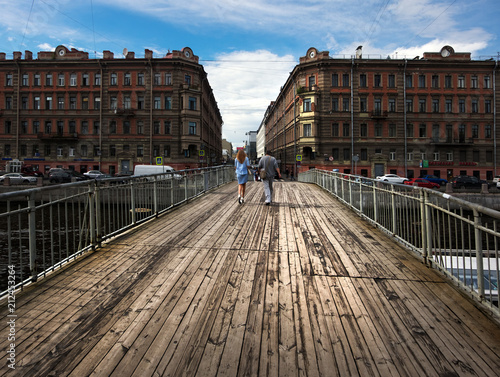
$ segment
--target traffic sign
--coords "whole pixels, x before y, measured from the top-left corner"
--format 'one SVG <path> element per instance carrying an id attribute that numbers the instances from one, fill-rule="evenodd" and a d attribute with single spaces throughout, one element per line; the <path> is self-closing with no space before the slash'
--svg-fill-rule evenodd
<path id="1" fill-rule="evenodd" d="M 156 165 L 163 165 L 163 158 L 161 157 L 155 157 L 155 161 Z"/>
<path id="2" fill-rule="evenodd" d="M 203 150 L 199 150 L 199 155 L 200 157 L 204 157 L 205 155 L 205 151 Z"/>
<path id="3" fill-rule="evenodd" d="M 300 154 L 296 156 L 296 161 L 300 161 L 298 162 L 302 161 L 302 154 L 301 156 Z"/>

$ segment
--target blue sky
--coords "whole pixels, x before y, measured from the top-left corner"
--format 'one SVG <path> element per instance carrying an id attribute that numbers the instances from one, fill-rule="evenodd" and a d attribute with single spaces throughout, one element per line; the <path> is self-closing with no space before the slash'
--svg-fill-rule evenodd
<path id="1" fill-rule="evenodd" d="M 60 45 L 89 52 L 91 58 L 101 57 L 104 50 L 112 50 L 120 58 L 124 48 L 136 53 L 136 57 L 143 57 L 145 49 L 151 49 L 159 59 L 169 51 L 190 47 L 204 66 L 224 120 L 223 137 L 233 143 L 233 147 L 241 146 L 247 138 L 246 132 L 258 129 L 266 108 L 277 96 L 289 73 L 310 47 L 329 52 L 331 56 L 351 57 L 358 45 L 363 45 L 363 57 L 393 56 L 413 58 L 428 51 L 439 51 L 443 45 L 450 45 L 457 51 L 471 52 L 474 59 L 487 59 L 500 53 L 499 32 L 500 4 L 498 0 L 285 0 L 72 0 L 0 0 L 0 50 L 12 58 L 12 51 L 49 51 Z"/>

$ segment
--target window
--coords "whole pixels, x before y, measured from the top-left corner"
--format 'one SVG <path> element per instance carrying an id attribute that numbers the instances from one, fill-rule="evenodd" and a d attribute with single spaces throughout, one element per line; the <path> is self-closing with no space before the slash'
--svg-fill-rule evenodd
<path id="1" fill-rule="evenodd" d="M 36 86 L 41 86 L 41 75 L 37 73 L 35 74 L 34 75 L 34 80 L 33 85 Z"/>
<path id="2" fill-rule="evenodd" d="M 165 85 L 172 85 L 172 74 L 170 73 L 166 73 L 165 76 Z"/>
<path id="3" fill-rule="evenodd" d="M 343 151 L 343 160 L 348 161 L 351 159 L 351 155 L 350 148 L 344 148 Z"/>
<path id="4" fill-rule="evenodd" d="M 360 112 L 365 112 L 369 111 L 367 109 L 367 98 L 360 98 Z"/>
<path id="5" fill-rule="evenodd" d="M 34 99 L 34 107 L 32 107 L 36 110 L 40 110 L 41 106 L 41 101 L 39 96 L 35 96 Z"/>
<path id="6" fill-rule="evenodd" d="M 332 112 L 336 112 L 339 111 L 339 99 L 337 97 L 333 97 L 332 100 Z"/>
<path id="7" fill-rule="evenodd" d="M 471 79 L 471 88 L 477 89 L 478 87 L 478 77 L 476 76 L 472 76 Z"/>
<path id="8" fill-rule="evenodd" d="M 57 129 L 57 134 L 59 135 L 63 135 L 64 133 L 64 122 L 62 121 L 57 121 L 56 127 Z"/>
<path id="9" fill-rule="evenodd" d="M 90 85 L 89 74 L 87 73 L 83 73 L 82 76 L 82 86 L 88 86 Z"/>
<path id="10" fill-rule="evenodd" d="M 76 133 L 76 122 L 74 121 L 69 121 L 69 133 L 72 134 Z"/>
<path id="11" fill-rule="evenodd" d="M 27 145 L 23 144 L 21 145 L 20 146 L 20 155 L 25 156 L 27 155 Z"/>
<path id="12" fill-rule="evenodd" d="M 46 96 L 45 107 L 48 110 L 52 109 L 52 103 L 53 101 L 52 96 Z"/>
<path id="13" fill-rule="evenodd" d="M 131 132 L 131 128 L 130 121 L 124 121 L 123 124 L 123 134 L 130 134 Z"/>
<path id="14" fill-rule="evenodd" d="M 435 89 L 439 88 L 439 76 L 437 75 L 432 75 L 431 80 L 431 87 Z"/>
<path id="15" fill-rule="evenodd" d="M 450 99 L 446 99 L 445 102 L 445 112 L 448 113 L 452 113 L 452 100 Z"/>
<path id="16" fill-rule="evenodd" d="M 491 100 L 485 100 L 485 113 L 491 113 Z"/>
<path id="17" fill-rule="evenodd" d="M 392 123 L 390 124 L 389 125 L 389 137 L 393 137 L 392 138 L 396 137 L 397 133 L 396 124 Z"/>
<path id="18" fill-rule="evenodd" d="M 406 127 L 406 129 L 407 137 L 412 138 L 414 137 L 414 129 L 413 124 L 409 123 L 408 123 Z"/>
<path id="19" fill-rule="evenodd" d="M 420 160 L 427 160 L 426 152 L 425 150 L 421 150 L 420 153 Z"/>
<path id="20" fill-rule="evenodd" d="M 170 157 L 170 146 L 166 145 L 164 146 L 163 155 L 165 157 Z"/>
<path id="21" fill-rule="evenodd" d="M 94 96 L 94 108 L 95 110 L 99 110 L 101 107 L 101 101 L 100 97 L 96 96 L 95 98 Z"/>
<path id="22" fill-rule="evenodd" d="M 88 122 L 86 121 L 82 121 L 81 124 L 81 133 L 85 135 L 88 134 Z"/>
<path id="23" fill-rule="evenodd" d="M 71 73 L 70 76 L 70 86 L 77 86 L 77 77 L 76 73 Z"/>
<path id="24" fill-rule="evenodd" d="M 115 109 L 116 111 L 117 107 L 117 97 L 112 96 L 111 98 L 110 96 L 110 109 Z"/>
<path id="25" fill-rule="evenodd" d="M 77 107 L 77 100 L 76 96 L 70 96 L 70 109 L 75 110 Z"/>
<path id="26" fill-rule="evenodd" d="M 413 161 L 413 151 L 411 151 L 407 153 L 407 161 Z"/>
<path id="27" fill-rule="evenodd" d="M 99 135 L 100 133 L 100 122 L 98 121 L 94 121 L 93 128 L 93 134 L 95 135 Z"/>
<path id="28" fill-rule="evenodd" d="M 426 112 L 426 99 L 419 99 L 419 112 L 423 113 Z"/>
<path id="29" fill-rule="evenodd" d="M 459 99 L 459 111 L 460 113 L 464 113 L 466 112 L 465 101 L 464 99 Z"/>
<path id="30" fill-rule="evenodd" d="M 439 161 L 440 159 L 440 152 L 437 151 L 433 153 L 433 160 L 435 161 Z"/>
<path id="31" fill-rule="evenodd" d="M 381 115 L 382 113 L 382 100 L 379 98 L 375 98 L 374 101 L 374 111 L 376 115 Z"/>
<path id="32" fill-rule="evenodd" d="M 82 96 L 82 106 L 81 108 L 85 110 L 88 110 L 89 108 L 89 100 L 88 96 Z"/>
<path id="33" fill-rule="evenodd" d="M 440 125 L 438 124 L 433 124 L 432 129 L 432 137 L 434 141 L 438 141 L 439 140 L 440 132 Z"/>
<path id="34" fill-rule="evenodd" d="M 389 155 L 389 159 L 392 161 L 395 161 L 396 159 L 396 150 L 394 149 L 390 149 Z"/>
<path id="35" fill-rule="evenodd" d="M 452 88 L 452 77 L 450 75 L 446 75 L 445 78 L 445 80 L 444 85 L 445 83 L 445 88 L 449 89 Z"/>
<path id="36" fill-rule="evenodd" d="M 478 138 L 479 136 L 479 126 L 477 124 L 473 124 L 472 127 L 471 132 L 472 130 L 472 138 Z"/>
<path id="37" fill-rule="evenodd" d="M 144 134 L 144 125 L 142 121 L 138 121 L 137 124 L 137 134 L 141 135 Z"/>
<path id="38" fill-rule="evenodd" d="M 137 99 L 137 107 L 140 111 L 140 109 L 144 109 L 145 105 L 145 101 L 144 96 L 138 96 Z"/>
<path id="39" fill-rule="evenodd" d="M 310 137 L 312 136 L 311 125 L 312 124 L 304 124 L 303 127 L 303 137 Z"/>
<path id="40" fill-rule="evenodd" d="M 171 110 L 172 108 L 172 98 L 170 96 L 166 96 L 168 97 L 165 97 L 165 109 L 167 110 Z"/>
<path id="41" fill-rule="evenodd" d="M 350 135 L 350 124 L 348 123 L 343 123 L 343 137 L 349 137 Z"/>
<path id="42" fill-rule="evenodd" d="M 140 72 L 137 75 L 137 85 L 142 85 L 140 86 L 144 85 L 145 81 L 144 80 L 144 73 Z"/>
<path id="43" fill-rule="evenodd" d="M 131 97 L 129 95 L 125 95 L 124 98 L 124 109 L 131 109 Z"/>
<path id="44" fill-rule="evenodd" d="M 406 99 L 406 111 L 409 112 L 413 112 L 413 99 L 409 98 L 411 99 Z"/>
<path id="45" fill-rule="evenodd" d="M 461 75 L 459 76 L 458 77 L 458 88 L 465 88 L 465 76 Z"/>
<path id="46" fill-rule="evenodd" d="M 484 126 L 484 137 L 488 139 L 491 138 L 492 138 L 492 130 L 491 125 L 488 124 Z"/>
<path id="47" fill-rule="evenodd" d="M 51 145 L 49 144 L 45 144 L 44 147 L 44 156 L 48 157 L 49 155 L 50 157 L 51 151 Z"/>
<path id="48" fill-rule="evenodd" d="M 311 99 L 307 98 L 305 100 L 304 98 L 303 107 L 303 111 L 306 112 L 310 112 L 311 110 Z"/>
<path id="49" fill-rule="evenodd" d="M 109 155 L 112 157 L 116 156 L 116 145 L 110 145 L 109 148 Z"/>
<path id="50" fill-rule="evenodd" d="M 83 157 L 87 157 L 88 153 L 88 150 L 87 145 L 83 144 L 82 146 L 81 144 L 81 156 Z"/>
<path id="51" fill-rule="evenodd" d="M 362 138 L 366 138 L 368 135 L 368 128 L 367 124 L 364 123 L 360 125 L 360 135 Z"/>
<path id="52" fill-rule="evenodd" d="M 12 131 L 11 126 L 11 121 L 5 121 L 4 128 L 4 133 L 7 134 L 11 134 Z"/>
<path id="53" fill-rule="evenodd" d="M 197 110 L 197 99 L 194 97 L 189 97 L 189 110 Z"/>
<path id="54" fill-rule="evenodd" d="M 109 125 L 109 130 L 110 134 L 116 134 L 117 132 L 117 130 L 116 121 L 111 121 Z"/>
<path id="55" fill-rule="evenodd" d="M 471 102 L 471 112 L 474 113 L 478 113 L 478 100 L 476 99 L 472 99 Z"/>
<path id="56" fill-rule="evenodd" d="M 361 152 L 360 155 L 360 160 L 365 161 L 369 160 L 368 159 L 368 152 L 366 148 L 362 148 L 360 152 Z"/>
<path id="57" fill-rule="evenodd" d="M 412 76 L 410 73 L 410 75 L 406 75 L 406 86 L 407 88 L 411 88 L 413 87 L 413 83 Z"/>
<path id="58" fill-rule="evenodd" d="M 52 128 L 51 129 L 52 124 L 51 121 L 46 121 L 45 124 L 44 133 L 47 134 L 51 134 Z"/>
<path id="59" fill-rule="evenodd" d="M 419 80 L 418 83 L 419 88 L 424 88 L 426 87 L 425 83 L 426 85 L 426 79 L 425 75 L 421 74 L 423 75 L 419 75 L 418 80 Z"/>
<path id="60" fill-rule="evenodd" d="M 196 135 L 196 122 L 189 122 L 189 135 Z"/>
<path id="61" fill-rule="evenodd" d="M 376 123 L 374 129 L 375 133 L 375 137 L 382 137 L 383 135 L 383 128 L 382 124 Z"/>
<path id="62" fill-rule="evenodd" d="M 460 125 L 459 126 L 459 142 L 465 142 L 466 134 L 466 125 L 462 124 Z"/>
<path id="63" fill-rule="evenodd" d="M 100 86 L 101 84 L 101 74 L 99 73 L 95 73 L 94 78 L 94 85 L 96 86 Z"/>
<path id="64" fill-rule="evenodd" d="M 467 151 L 463 150 L 460 150 L 459 153 L 459 159 L 462 163 L 463 162 L 467 161 Z"/>
<path id="65" fill-rule="evenodd" d="M 124 86 L 130 86 L 131 84 L 131 74 L 129 73 L 125 73 L 124 76 Z"/>
<path id="66" fill-rule="evenodd" d="M 447 123 L 445 131 L 446 133 L 446 142 L 448 142 L 448 143 L 453 141 L 453 126 Z"/>
<path id="67" fill-rule="evenodd" d="M 339 149 L 337 148 L 333 148 L 332 151 L 332 156 L 334 160 L 339 160 Z"/>
<path id="68" fill-rule="evenodd" d="M 38 134 L 40 131 L 40 125 L 39 121 L 33 121 L 33 134 Z"/>
<path id="69" fill-rule="evenodd" d="M 12 97 L 8 96 L 6 96 L 5 99 L 5 109 L 9 110 L 12 109 Z"/>
<path id="70" fill-rule="evenodd" d="M 426 124 L 420 124 L 419 127 L 419 136 L 420 138 L 424 138 L 427 137 L 427 133 Z"/>
<path id="71" fill-rule="evenodd" d="M 395 112 L 396 110 L 396 99 L 394 98 L 389 98 L 388 103 L 388 108 L 389 112 Z"/>
<path id="72" fill-rule="evenodd" d="M 389 74 L 388 79 L 388 87 L 391 88 L 395 88 L 396 84 L 395 86 L 395 75 L 393 74 Z"/>
<path id="73" fill-rule="evenodd" d="M 382 82 L 381 75 L 379 74 L 375 74 L 374 77 L 374 87 L 380 87 L 382 86 Z"/>
<path id="74" fill-rule="evenodd" d="M 359 86 L 362 87 L 367 87 L 367 79 L 366 74 L 360 74 L 360 81 Z"/>
<path id="75" fill-rule="evenodd" d="M 65 107 L 65 100 L 63 96 L 59 96 L 58 99 L 58 103 L 57 107 L 59 110 L 63 110 Z"/>
<path id="76" fill-rule="evenodd" d="M 484 88 L 487 89 L 491 88 L 491 85 L 490 76 L 484 76 Z"/>
<path id="77" fill-rule="evenodd" d="M 21 124 L 21 134 L 27 134 L 28 132 L 28 122 L 26 121 L 22 121 Z"/>
<path id="78" fill-rule="evenodd" d="M 159 96 L 155 96 L 154 99 L 154 109 L 161 109 L 161 97 Z"/>
<path id="79" fill-rule="evenodd" d="M 184 81 L 186 83 L 184 84 L 191 85 L 191 76 L 189 75 L 185 75 Z"/>
<path id="80" fill-rule="evenodd" d="M 312 90 L 313 86 L 317 85 L 316 84 L 316 80 L 315 76 L 310 76 L 309 79 L 309 90 Z"/>
<path id="81" fill-rule="evenodd" d="M 339 135 L 339 124 L 337 123 L 333 123 L 332 126 L 332 136 L 334 137 L 338 137 Z"/>
<path id="82" fill-rule="evenodd" d="M 480 160 L 480 154 L 479 150 L 473 150 L 473 157 L 472 161 L 477 162 L 481 161 Z"/>
<path id="83" fill-rule="evenodd" d="M 164 134 L 168 135 L 171 134 L 171 122 L 169 121 L 164 121 Z"/>
<path id="84" fill-rule="evenodd" d="M 339 85 L 339 78 L 337 73 L 333 73 L 335 74 L 332 74 L 332 87 L 338 87 Z"/>
<path id="85" fill-rule="evenodd" d="M 5 85 L 8 86 L 13 86 L 13 74 L 6 74 L 6 78 Z"/>
<path id="86" fill-rule="evenodd" d="M 439 99 L 433 99 L 432 102 L 432 110 L 434 113 L 438 113 L 439 111 Z"/>
<path id="87" fill-rule="evenodd" d="M 343 74 L 342 79 L 342 86 L 345 87 L 349 87 L 350 85 L 349 74 Z"/>
<path id="88" fill-rule="evenodd" d="M 117 85 L 117 73 L 111 73 L 110 76 L 110 85 L 115 86 Z"/>
<path id="89" fill-rule="evenodd" d="M 153 133 L 156 135 L 160 134 L 160 122 L 158 121 L 154 121 L 153 126 Z"/>
<path id="90" fill-rule="evenodd" d="M 343 111 L 345 112 L 349 112 L 350 110 L 350 98 L 343 98 Z"/>
<path id="91" fill-rule="evenodd" d="M 23 96 L 21 99 L 21 108 L 24 109 L 28 109 L 28 97 Z"/>
<path id="92" fill-rule="evenodd" d="M 153 80 L 154 85 L 161 85 L 161 74 L 159 73 L 154 73 L 154 82 Z"/>
<path id="93" fill-rule="evenodd" d="M 22 86 L 29 86 L 29 78 L 28 74 L 23 74 L 22 77 Z"/>

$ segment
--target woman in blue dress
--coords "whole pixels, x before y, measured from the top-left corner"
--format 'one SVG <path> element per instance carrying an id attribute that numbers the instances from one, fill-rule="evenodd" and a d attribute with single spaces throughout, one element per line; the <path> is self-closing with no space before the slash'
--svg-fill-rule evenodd
<path id="1" fill-rule="evenodd" d="M 238 183 L 238 201 L 240 204 L 244 203 L 244 199 L 246 186 L 248 179 L 249 164 L 249 160 L 244 150 L 240 149 L 237 154 L 235 161 L 235 167 Z"/>

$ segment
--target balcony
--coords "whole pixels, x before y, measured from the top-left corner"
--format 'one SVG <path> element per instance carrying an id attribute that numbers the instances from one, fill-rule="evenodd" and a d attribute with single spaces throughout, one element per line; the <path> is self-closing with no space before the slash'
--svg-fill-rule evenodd
<path id="1" fill-rule="evenodd" d="M 374 110 L 370 112 L 370 117 L 376 119 L 384 119 L 388 117 L 388 111 L 376 110 Z"/>
<path id="2" fill-rule="evenodd" d="M 444 138 L 432 137 L 429 142 L 433 145 L 449 145 L 447 146 L 456 145 L 469 146 L 474 144 L 474 139 L 472 138 L 459 137 L 451 138 L 452 137 Z"/>
<path id="3" fill-rule="evenodd" d="M 112 113 L 117 115 L 122 116 L 130 117 L 134 115 L 134 110 L 130 109 L 122 108 L 118 108 L 116 109 L 112 109 L 111 111 Z"/>
<path id="4" fill-rule="evenodd" d="M 75 133 L 41 133 L 41 132 L 37 134 L 37 139 L 48 141 L 46 140 L 59 141 L 74 141 L 78 140 L 78 133 L 74 132 Z"/>

